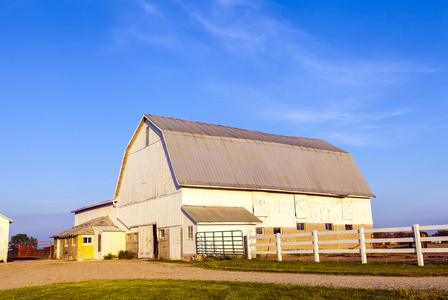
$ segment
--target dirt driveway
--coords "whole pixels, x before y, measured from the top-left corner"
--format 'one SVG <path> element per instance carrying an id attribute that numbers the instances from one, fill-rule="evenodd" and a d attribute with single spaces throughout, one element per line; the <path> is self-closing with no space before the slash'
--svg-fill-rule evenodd
<path id="1" fill-rule="evenodd" d="M 0 289 L 5 289 L 65 282 L 81 281 L 99 279 L 183 279 L 263 282 L 306 285 L 318 285 L 363 288 L 376 287 L 390 289 L 438 289 L 448 291 L 448 277 L 421 277 L 417 278 L 397 277 L 351 276 L 296 274 L 287 274 L 244 272 L 235 272 L 208 270 L 185 265 L 137 260 L 87 261 L 74 261 L 68 262 L 64 261 L 44 260 L 43 261 L 21 262 L 16 261 L 11 263 L 0 264 Z"/>

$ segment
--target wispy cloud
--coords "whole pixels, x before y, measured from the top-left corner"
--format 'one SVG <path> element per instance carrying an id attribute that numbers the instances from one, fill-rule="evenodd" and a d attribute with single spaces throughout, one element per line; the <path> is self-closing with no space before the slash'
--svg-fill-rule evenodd
<path id="1" fill-rule="evenodd" d="M 396 126 L 394 120 L 407 115 L 412 110 L 402 103 L 385 105 L 388 91 L 401 85 L 409 84 L 416 77 L 436 72 L 437 68 L 398 56 L 394 58 L 372 58 L 368 55 L 347 53 L 312 34 L 285 17 L 286 8 L 272 2 L 244 0 L 223 0 L 196 2 L 178 0 L 161 2 L 151 2 L 147 0 L 136 0 L 140 13 L 139 18 L 133 18 L 123 32 L 129 38 L 182 51 L 182 55 L 191 55 L 196 61 L 200 52 L 192 50 L 204 46 L 206 55 L 227 59 L 232 62 L 237 58 L 243 65 L 253 67 L 252 72 L 265 74 L 264 83 L 249 81 L 245 85 L 230 76 L 215 76 L 216 82 L 209 81 L 202 83 L 229 95 L 227 103 L 249 103 L 245 108 L 258 116 L 292 124 L 305 124 L 320 127 L 325 135 L 352 145 L 378 144 L 378 137 L 386 131 L 388 126 Z"/>
<path id="2" fill-rule="evenodd" d="M 392 112 L 374 113 L 343 111 L 321 110 L 318 111 L 282 109 L 277 111 L 269 110 L 269 115 L 275 117 L 288 121 L 292 121 L 298 123 L 322 123 L 335 122 L 349 124 L 362 124 L 386 119 L 405 114 L 407 111 L 397 110 Z"/>
<path id="3" fill-rule="evenodd" d="M 375 61 L 360 58 L 350 59 L 338 57 L 339 49 L 333 49 L 327 44 L 311 34 L 288 23 L 288 21 L 270 14 L 268 2 L 240 1 L 216 1 L 205 7 L 201 6 L 200 8 L 185 6 L 186 12 L 195 20 L 211 35 L 221 41 L 228 50 L 236 54 L 252 56 L 257 55 L 271 55 L 277 57 L 283 55 L 289 57 L 289 62 L 294 64 L 298 71 L 307 71 L 312 75 L 324 80 L 328 80 L 332 83 L 344 85 L 385 85 L 398 84 L 407 80 L 410 75 L 417 73 L 427 73 L 436 72 L 435 68 L 404 61 Z"/>

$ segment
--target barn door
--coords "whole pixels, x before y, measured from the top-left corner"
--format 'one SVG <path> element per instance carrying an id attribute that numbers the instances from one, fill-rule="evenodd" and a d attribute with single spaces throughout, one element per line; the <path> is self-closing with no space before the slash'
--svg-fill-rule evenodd
<path id="1" fill-rule="evenodd" d="M 180 243 L 181 238 L 180 231 L 181 227 L 172 227 L 174 228 L 170 228 L 169 241 L 170 242 L 169 251 L 170 252 L 169 257 L 172 260 L 179 260 L 181 257 L 181 241 Z"/>
<path id="2" fill-rule="evenodd" d="M 138 232 L 138 258 L 141 259 L 141 258 L 146 259 L 150 258 L 151 259 L 155 257 L 154 255 L 154 251 L 155 247 L 154 248 L 155 243 L 153 226 L 156 226 L 154 225 L 150 225 L 148 226 L 143 226 L 139 227 Z"/>

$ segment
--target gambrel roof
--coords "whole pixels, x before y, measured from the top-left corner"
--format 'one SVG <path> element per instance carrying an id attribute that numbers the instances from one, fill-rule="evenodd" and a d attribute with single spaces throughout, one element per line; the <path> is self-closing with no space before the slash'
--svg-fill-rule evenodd
<path id="1" fill-rule="evenodd" d="M 362 197 L 366 198 L 375 197 L 351 155 L 321 139 L 317 139 L 278 135 L 212 124 L 153 115 L 145 114 L 141 122 L 150 123 L 160 130 L 168 160 L 177 184 L 182 187 L 197 187 L 275 191 L 328 195 L 343 197 Z M 121 179 L 119 179 L 115 196 L 117 198 Z"/>

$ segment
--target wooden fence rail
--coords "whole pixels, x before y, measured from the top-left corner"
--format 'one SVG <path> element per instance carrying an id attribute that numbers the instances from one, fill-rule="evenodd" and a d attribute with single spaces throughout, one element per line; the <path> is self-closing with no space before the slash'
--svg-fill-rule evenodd
<path id="1" fill-rule="evenodd" d="M 285 234 L 265 235 L 247 236 L 247 258 L 251 259 L 252 255 L 261 254 L 276 254 L 278 262 L 282 260 L 282 254 L 314 254 L 315 262 L 319 262 L 319 254 L 344 253 L 360 253 L 362 263 L 367 263 L 367 258 L 366 254 L 375 253 L 416 253 L 418 264 L 420 266 L 424 266 L 423 253 L 448 253 L 448 246 L 444 248 L 422 248 L 422 242 L 448 241 L 448 236 L 443 236 L 421 237 L 421 231 L 426 230 L 444 230 L 448 229 L 448 225 L 420 226 L 417 224 L 411 227 L 399 227 L 389 228 L 367 229 L 361 228 L 357 230 L 333 231 L 326 231 L 320 232 L 316 231 L 303 233 Z M 387 249 L 366 248 L 366 244 L 387 243 L 402 243 L 404 242 L 415 243 L 415 248 Z M 365 234 L 398 232 L 413 231 L 413 237 L 391 238 L 366 238 Z M 356 239 L 338 240 L 319 240 L 318 236 L 338 235 L 342 235 L 352 234 L 356 234 L 360 237 Z M 320 249 L 319 245 L 359 244 L 361 249 Z M 306 250 L 282 250 L 282 246 L 305 246 L 312 245 L 314 249 Z M 313 240 L 294 242 L 281 242 L 282 238 L 292 238 L 295 237 L 309 237 Z M 256 241 L 262 239 L 275 239 L 275 242 L 263 243 L 257 243 Z M 256 250 L 257 247 L 269 247 L 266 251 Z M 270 247 L 275 247 L 274 250 L 269 250 Z M 255 243 L 251 242 L 255 240 Z"/>

